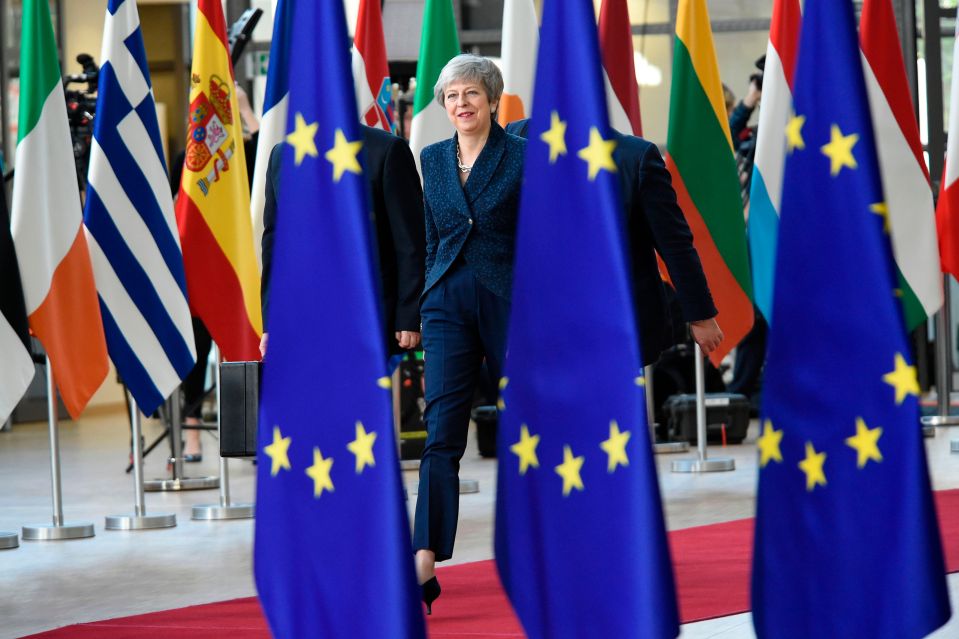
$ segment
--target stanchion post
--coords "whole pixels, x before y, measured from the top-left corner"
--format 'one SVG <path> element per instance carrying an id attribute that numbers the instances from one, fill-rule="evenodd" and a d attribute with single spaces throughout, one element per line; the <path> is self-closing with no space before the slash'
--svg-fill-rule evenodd
<path id="1" fill-rule="evenodd" d="M 731 458 L 707 458 L 707 439 L 705 393 L 705 379 L 704 356 L 700 347 L 697 343 L 694 348 L 696 387 L 697 450 L 697 458 L 672 461 L 671 472 L 707 472 L 730 471 L 735 469 L 735 461 Z"/>
<path id="2" fill-rule="evenodd" d="M 254 507 L 253 503 L 232 504 L 230 497 L 228 459 L 221 457 L 220 461 L 219 504 L 196 505 L 192 509 L 192 519 L 199 520 L 248 519 L 254 517 Z M 216 362 L 215 375 L 218 434 L 222 440 L 222 413 L 221 398 L 220 355 L 218 346 L 213 344 Z"/>
<path id="3" fill-rule="evenodd" d="M 58 433 L 58 416 L 57 391 L 49 357 L 46 357 L 48 424 L 50 448 L 52 492 L 53 508 L 52 525 L 37 524 L 22 527 L 23 540 L 44 541 L 84 538 L 95 536 L 94 525 L 88 522 L 65 524 L 63 520 L 60 457 Z"/>
<path id="4" fill-rule="evenodd" d="M 134 530 L 167 528 L 176 526 L 176 519 L 175 514 L 167 514 L 147 515 L 145 502 L 143 472 L 143 458 L 141 438 L 142 428 L 142 420 L 139 408 L 134 398 L 129 394 L 130 413 L 132 429 L 133 468 L 134 490 L 134 515 L 115 515 L 106 517 L 105 526 L 106 530 Z"/>
<path id="5" fill-rule="evenodd" d="M 181 438 L 182 424 L 182 409 L 180 401 L 180 390 L 178 386 L 168 400 L 170 421 L 170 431 L 172 455 L 172 477 L 168 479 L 156 479 L 145 482 L 144 486 L 146 491 L 175 491 L 213 489 L 219 487 L 219 478 L 212 476 L 189 478 L 183 476 L 183 459 Z"/>

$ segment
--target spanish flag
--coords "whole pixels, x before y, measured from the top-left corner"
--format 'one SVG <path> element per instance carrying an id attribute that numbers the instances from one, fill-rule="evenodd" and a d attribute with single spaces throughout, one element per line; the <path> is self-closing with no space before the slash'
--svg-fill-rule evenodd
<path id="1" fill-rule="evenodd" d="M 710 26 L 706 0 L 680 0 L 676 25 L 666 161 L 673 180 L 679 204 L 694 235 L 694 245 L 701 259 L 718 312 L 717 320 L 725 335 L 725 341 L 709 356 L 716 365 L 747 334 L 753 324 L 752 288 L 747 252 L 745 226 L 739 181 Z"/>
<path id="2" fill-rule="evenodd" d="M 254 249 L 250 207 L 250 196 L 239 111 L 221 3 L 216 0 L 198 0 L 191 81 L 189 122 L 185 163 L 175 210 L 182 245 L 188 293 L 192 312 L 204 322 L 226 360 L 259 360 L 258 342 L 262 330 L 259 275 Z"/>

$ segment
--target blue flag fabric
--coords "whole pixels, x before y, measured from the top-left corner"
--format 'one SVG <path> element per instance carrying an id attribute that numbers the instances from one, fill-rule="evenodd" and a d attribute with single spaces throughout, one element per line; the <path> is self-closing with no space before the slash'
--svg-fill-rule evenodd
<path id="1" fill-rule="evenodd" d="M 623 216 L 603 83 L 594 10 L 591 0 L 545 3 L 540 47 L 550 55 L 539 55 L 517 237 L 512 308 L 499 440 L 499 464 L 495 549 L 500 578 L 529 638 L 633 637 L 676 637 L 679 628 L 672 569 L 646 419 L 640 359 L 624 251 Z M 583 345 L 588 345 L 589 357 L 584 360 Z"/>
<path id="2" fill-rule="evenodd" d="M 196 364 L 193 329 L 187 300 L 184 266 L 141 29 L 135 0 L 110 0 L 106 12 L 95 123 L 90 155 L 84 218 L 109 355 L 143 413 L 150 415 L 173 392 Z"/>
<path id="3" fill-rule="evenodd" d="M 278 638 L 325 637 L 424 637 L 424 621 L 413 566 L 412 546 L 402 490 L 391 416 L 389 381 L 386 375 L 366 178 L 363 174 L 362 136 L 356 114 L 346 22 L 342 2 L 292 2 L 294 28 L 290 46 L 291 92 L 286 142 L 284 146 L 271 287 L 269 350 L 264 362 L 258 452 L 257 509 L 254 556 L 257 590 L 273 635 Z"/>
<path id="4" fill-rule="evenodd" d="M 883 196 L 852 5 L 848 0 L 806 0 L 794 90 L 794 113 L 787 127 L 788 151 L 785 167 L 772 325 L 765 378 L 752 593 L 755 629 L 760 638 L 858 637 L 907 639 L 926 636 L 950 617 L 941 544 L 919 424 L 918 387 L 900 307 L 893 293 L 897 283 L 889 236 L 884 233 Z"/>

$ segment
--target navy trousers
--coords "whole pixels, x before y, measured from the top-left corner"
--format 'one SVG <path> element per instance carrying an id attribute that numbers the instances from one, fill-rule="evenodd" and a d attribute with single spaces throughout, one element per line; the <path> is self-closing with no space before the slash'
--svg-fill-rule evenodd
<path id="1" fill-rule="evenodd" d="M 421 462 L 413 535 L 414 550 L 427 549 L 434 551 L 439 562 L 452 556 L 458 516 L 460 461 L 465 451 L 472 400 L 484 357 L 492 380 L 499 380 L 505 355 L 509 302 L 491 292 L 477 281 L 468 265 L 461 258 L 424 296 L 421 309 L 423 342 L 425 354 L 425 420 L 428 434 Z"/>

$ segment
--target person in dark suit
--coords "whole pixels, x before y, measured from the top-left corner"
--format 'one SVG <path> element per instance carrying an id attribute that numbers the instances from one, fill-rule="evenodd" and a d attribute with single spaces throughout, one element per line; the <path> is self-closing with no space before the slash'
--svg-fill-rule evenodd
<path id="1" fill-rule="evenodd" d="M 451 558 L 458 516 L 459 463 L 465 450 L 471 401 L 485 356 L 491 379 L 499 380 L 505 355 L 517 216 L 526 140 L 508 134 L 496 123 L 494 114 L 503 91 L 503 76 L 489 59 L 467 54 L 454 57 L 442 71 L 434 88 L 435 98 L 444 108 L 456 131 L 452 138 L 426 147 L 421 154 L 425 202 L 427 247 L 425 288 L 421 307 L 425 356 L 427 441 L 422 457 L 413 536 L 417 573 L 428 609 L 441 590 L 434 573 L 435 562 Z"/>
<path id="2" fill-rule="evenodd" d="M 422 191 L 413 156 L 405 140 L 379 129 L 363 126 L 363 150 L 366 156 L 364 172 L 369 181 L 378 250 L 387 352 L 395 355 L 420 344 L 419 298 L 423 289 L 424 273 L 425 238 Z M 266 184 L 262 246 L 263 268 L 261 292 L 264 321 L 268 319 L 269 289 L 277 209 L 280 169 L 283 144 L 278 144 L 271 153 Z M 265 330 L 261 343 L 261 354 L 266 355 L 268 334 Z"/>
<path id="3" fill-rule="evenodd" d="M 677 201 L 668 170 L 656 146 L 643 138 L 613 131 L 616 144 L 613 156 L 619 175 L 624 208 L 627 218 L 627 241 L 630 257 L 630 270 L 633 286 L 635 312 L 640 340 L 642 362 L 644 366 L 654 363 L 663 351 L 673 345 L 674 341 L 666 289 L 657 265 L 656 252 L 663 258 L 676 292 L 684 320 L 689 323 L 691 335 L 707 355 L 716 349 L 724 337 L 715 318 L 717 314 L 690 230 Z M 525 138 L 528 134 L 529 118 L 508 124 L 505 131 Z"/>

